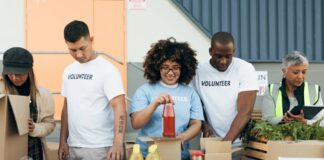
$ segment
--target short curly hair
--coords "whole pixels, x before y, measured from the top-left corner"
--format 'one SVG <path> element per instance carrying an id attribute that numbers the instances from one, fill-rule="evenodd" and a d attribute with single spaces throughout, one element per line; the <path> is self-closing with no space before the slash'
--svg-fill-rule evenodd
<path id="1" fill-rule="evenodd" d="M 197 63 L 196 57 L 196 52 L 190 48 L 188 42 L 178 42 L 172 37 L 165 40 L 160 40 L 156 43 L 152 45 L 150 50 L 148 51 L 143 65 L 144 71 L 144 77 L 149 80 L 150 83 L 154 83 L 158 82 L 161 78 L 160 72 L 160 68 L 163 63 L 168 60 L 178 63 L 181 67 L 181 71 L 180 76 L 177 83 L 184 84 L 189 84 L 193 77 L 196 73 Z"/>

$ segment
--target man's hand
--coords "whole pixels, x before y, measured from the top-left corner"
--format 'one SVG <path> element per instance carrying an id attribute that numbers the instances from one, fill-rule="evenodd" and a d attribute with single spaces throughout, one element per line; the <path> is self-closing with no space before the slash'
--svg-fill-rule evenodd
<path id="1" fill-rule="evenodd" d="M 59 160 L 64 160 L 69 158 L 69 147 L 67 143 L 60 143 L 58 152 Z"/>
<path id="2" fill-rule="evenodd" d="M 124 156 L 123 153 L 123 144 L 114 144 L 109 150 L 107 153 L 107 160 L 122 160 L 123 156 Z"/>
<path id="3" fill-rule="evenodd" d="M 113 145 L 109 150 L 107 153 L 107 160 L 122 160 L 123 156 L 123 145 L 126 127 L 127 114 L 126 111 L 125 95 L 119 95 L 111 100 L 110 102 L 114 113 L 114 136 Z"/>
<path id="4" fill-rule="evenodd" d="M 68 99 L 64 98 L 64 103 L 61 116 L 61 121 L 60 138 L 60 143 L 58 153 L 59 160 L 61 160 L 68 159 L 70 155 L 69 154 L 69 147 L 67 143 L 68 131 L 68 127 L 67 104 L 67 100 Z"/>
<path id="5" fill-rule="evenodd" d="M 203 138 L 204 137 L 214 137 L 215 136 L 213 130 L 208 124 L 203 122 L 202 125 Z"/>

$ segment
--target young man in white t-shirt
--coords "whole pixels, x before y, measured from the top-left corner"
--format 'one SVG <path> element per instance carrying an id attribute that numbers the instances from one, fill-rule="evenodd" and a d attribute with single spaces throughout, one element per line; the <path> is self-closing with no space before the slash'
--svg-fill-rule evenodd
<path id="1" fill-rule="evenodd" d="M 224 32 L 219 32 L 214 34 L 211 41 L 211 47 L 209 51 L 211 58 L 208 62 L 199 64 L 195 77 L 192 82 L 192 86 L 195 88 L 203 103 L 204 112 L 206 117 L 205 119 L 208 123 L 203 123 L 203 134 L 207 137 L 214 135 L 223 137 L 223 140 L 232 141 L 235 145 L 240 142 L 236 140 L 240 133 L 248 122 L 256 99 L 256 91 L 258 90 L 257 79 L 254 67 L 249 63 L 241 59 L 233 57 L 235 52 L 234 39 L 230 33 Z"/>
<path id="2" fill-rule="evenodd" d="M 110 63 L 96 54 L 92 47 L 93 39 L 90 35 L 87 25 L 81 21 L 72 21 L 64 28 L 64 37 L 71 56 L 77 61 L 66 67 L 63 74 L 62 93 L 64 97 L 64 104 L 62 112 L 60 141 L 59 152 L 59 159 L 66 159 L 70 160 L 79 159 L 113 160 L 118 159 L 122 159 L 123 155 L 123 145 L 126 123 L 126 113 L 125 96 L 119 71 Z"/>

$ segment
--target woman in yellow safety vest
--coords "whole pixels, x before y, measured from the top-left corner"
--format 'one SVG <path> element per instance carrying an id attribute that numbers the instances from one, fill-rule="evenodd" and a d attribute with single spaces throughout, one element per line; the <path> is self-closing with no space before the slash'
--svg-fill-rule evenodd
<path id="1" fill-rule="evenodd" d="M 312 119 L 305 119 L 302 109 L 299 115 L 294 115 L 289 112 L 293 107 L 298 105 L 309 106 L 323 106 L 323 102 L 322 99 L 319 85 L 310 84 L 305 81 L 306 76 L 309 63 L 307 59 L 302 52 L 298 51 L 294 51 L 287 54 L 284 58 L 282 63 L 282 67 L 283 78 L 281 84 L 270 84 L 263 98 L 262 105 L 262 119 L 268 121 L 273 124 L 277 124 L 283 122 L 299 121 L 307 124 L 311 124 L 315 122 L 324 116 L 324 109 L 320 112 Z M 324 121 L 322 121 L 321 125 L 324 125 Z"/>

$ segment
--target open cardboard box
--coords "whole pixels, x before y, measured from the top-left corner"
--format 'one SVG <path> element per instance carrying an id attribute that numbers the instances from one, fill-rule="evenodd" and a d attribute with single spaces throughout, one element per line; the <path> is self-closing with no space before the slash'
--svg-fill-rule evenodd
<path id="1" fill-rule="evenodd" d="M 143 141 L 141 142 L 146 142 L 148 145 L 149 146 L 154 143 L 157 144 L 158 151 L 161 157 L 161 159 L 166 160 L 181 160 L 181 139 L 179 138 L 158 137 L 157 137 L 139 137 L 139 140 Z"/>
<path id="2" fill-rule="evenodd" d="M 245 155 L 249 157 L 253 157 L 258 159 L 265 160 L 291 159 L 306 159 L 315 158 L 319 159 L 320 158 L 324 160 L 324 141 L 310 140 L 302 140 L 298 141 L 267 141 L 267 143 L 263 142 L 250 141 L 247 145 L 245 149 Z"/>
<path id="3" fill-rule="evenodd" d="M 28 127 L 27 120 L 29 117 L 29 106 L 30 98 L 25 96 L 10 95 L 0 94 L 0 153 L 0 160 L 14 160 L 27 159 L 28 149 Z"/>
<path id="4" fill-rule="evenodd" d="M 276 160 L 280 157 L 288 157 L 293 158 L 291 157 L 298 158 L 324 158 L 324 141 L 310 140 L 306 141 L 268 141 L 267 144 L 267 149 L 266 159 L 269 160 Z"/>
<path id="5" fill-rule="evenodd" d="M 58 153 L 59 143 L 57 142 L 47 142 L 46 145 L 45 150 L 45 154 L 46 160 L 58 160 Z"/>
<path id="6" fill-rule="evenodd" d="M 224 160 L 231 160 L 232 149 L 231 148 L 231 142 L 229 141 L 220 141 L 223 139 L 219 137 L 211 137 L 209 138 L 201 138 L 200 141 L 200 145 L 202 150 L 205 150 L 205 160 L 215 160 L 219 159 Z"/>

